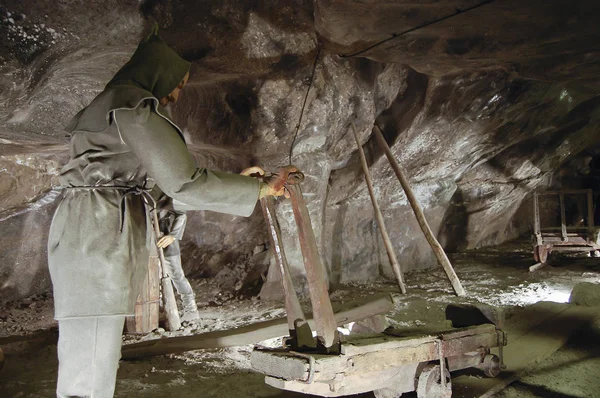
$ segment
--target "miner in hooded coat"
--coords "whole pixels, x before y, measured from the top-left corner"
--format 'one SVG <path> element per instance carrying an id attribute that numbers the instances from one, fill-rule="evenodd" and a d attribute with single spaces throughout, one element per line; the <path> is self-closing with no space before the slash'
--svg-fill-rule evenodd
<path id="1" fill-rule="evenodd" d="M 146 206 L 149 186 L 154 182 L 165 194 L 186 205 L 186 209 L 208 210 L 249 217 L 259 196 L 281 194 L 269 186 L 249 177 L 197 168 L 186 147 L 181 131 L 169 118 L 163 106 L 176 101 L 180 90 L 188 79 L 190 64 L 181 58 L 153 31 L 138 47 L 132 57 L 117 73 L 98 96 L 70 122 L 67 128 L 71 134 L 70 159 L 61 171 L 60 182 L 65 187 L 64 194 L 52 221 L 48 244 L 49 268 L 54 289 L 55 316 L 59 324 L 57 397 L 82 396 L 100 398 L 113 396 L 121 345 L 121 338 L 125 317 L 133 315 L 138 289 L 146 274 L 151 236 Z"/>

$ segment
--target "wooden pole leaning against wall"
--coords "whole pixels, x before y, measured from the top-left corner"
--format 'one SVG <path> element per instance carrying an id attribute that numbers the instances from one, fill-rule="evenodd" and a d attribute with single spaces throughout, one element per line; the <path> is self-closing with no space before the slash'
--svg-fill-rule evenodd
<path id="1" fill-rule="evenodd" d="M 365 178 L 377 221 L 382 237 L 386 251 L 394 273 L 397 279 L 398 284 L 402 294 L 406 294 L 406 288 L 402 272 L 395 254 L 386 228 L 384 222 L 383 217 L 374 192 L 373 186 L 365 156 L 365 155 L 359 140 L 354 123 L 352 123 L 351 126 L 357 145 Z"/>
<path id="2" fill-rule="evenodd" d="M 403 189 L 412 208 L 420 227 L 436 256 L 438 261 L 443 268 L 457 296 L 464 296 L 466 293 L 445 252 L 433 233 L 415 196 L 408 181 L 402 172 L 387 143 L 379 127 L 375 124 L 374 129 L 376 139 L 389 161 Z"/>

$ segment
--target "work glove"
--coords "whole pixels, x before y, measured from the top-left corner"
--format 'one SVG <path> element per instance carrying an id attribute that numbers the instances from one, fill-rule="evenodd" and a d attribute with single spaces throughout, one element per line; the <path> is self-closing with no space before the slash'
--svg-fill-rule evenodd
<path id="1" fill-rule="evenodd" d="M 157 241 L 157 247 L 164 249 L 174 242 L 176 239 L 174 236 L 170 235 L 166 235 L 162 237 Z"/>
<path id="2" fill-rule="evenodd" d="M 289 199 L 289 193 L 284 186 L 293 175 L 295 179 L 299 176 L 303 176 L 297 167 L 290 165 L 279 169 L 277 173 L 266 177 L 264 169 L 257 166 L 248 168 L 242 171 L 240 174 L 254 177 L 261 179 L 259 199 L 261 199 L 267 196 L 284 196 Z"/>

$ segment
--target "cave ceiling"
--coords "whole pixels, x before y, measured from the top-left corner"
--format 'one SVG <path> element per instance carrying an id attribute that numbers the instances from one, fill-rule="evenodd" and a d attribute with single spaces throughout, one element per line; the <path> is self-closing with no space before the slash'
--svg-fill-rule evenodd
<path id="1" fill-rule="evenodd" d="M 52 213 L 60 194 L 57 175 L 69 152 L 64 127 L 71 117 L 94 98 L 135 49 L 136 44 L 156 20 L 164 39 L 192 64 L 191 77 L 180 102 L 171 109 L 173 118 L 182 128 L 199 165 L 235 172 L 255 163 L 271 169 L 291 162 L 307 174 L 304 188 L 322 255 L 334 282 L 363 281 L 390 272 L 374 220 L 350 127 L 354 122 L 365 149 L 389 231 L 406 270 L 436 265 L 421 235 L 403 193 L 371 135 L 372 125 L 379 125 L 408 176 L 436 234 L 449 250 L 501 243 L 526 232 L 530 223 L 523 216 L 524 200 L 531 191 L 549 186 L 560 168 L 575 167 L 596 152 L 599 137 L 600 5 L 597 1 L 484 0 L 412 1 L 337 0 L 239 1 L 149 0 L 145 1 L 5 0 L 0 6 L 0 241 L 0 297 L 49 288 L 45 259 L 45 240 Z M 210 276 L 241 263 L 267 268 L 269 260 L 253 258 L 267 240 L 259 211 L 247 219 L 200 212 L 193 214 L 183 247 L 186 270 L 193 276 Z M 279 210 L 291 262 L 302 274 L 289 205 L 281 202 Z"/>

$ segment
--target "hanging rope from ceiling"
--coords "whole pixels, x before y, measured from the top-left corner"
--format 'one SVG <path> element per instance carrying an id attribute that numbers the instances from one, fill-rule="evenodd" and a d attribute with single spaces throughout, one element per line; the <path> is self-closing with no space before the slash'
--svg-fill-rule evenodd
<path id="1" fill-rule="evenodd" d="M 364 53 L 385 43 L 404 35 L 426 27 L 449 19 L 459 15 L 463 14 L 491 3 L 496 0 L 486 0 L 482 2 L 470 7 L 463 9 L 459 9 L 454 13 L 434 20 L 417 26 L 396 34 L 394 34 L 390 37 L 382 40 L 376 43 L 356 52 L 350 54 L 340 55 L 341 58 L 353 57 Z"/>
<path id="2" fill-rule="evenodd" d="M 299 131 L 309 93 L 314 81 L 315 74 L 318 60 L 320 55 L 321 50 L 321 46 L 317 46 L 317 51 L 313 65 L 312 72 L 307 90 L 305 95 L 300 114 L 298 122 L 295 128 L 295 132 L 290 146 L 289 153 L 289 164 L 292 165 L 292 153 L 294 144 Z"/>

